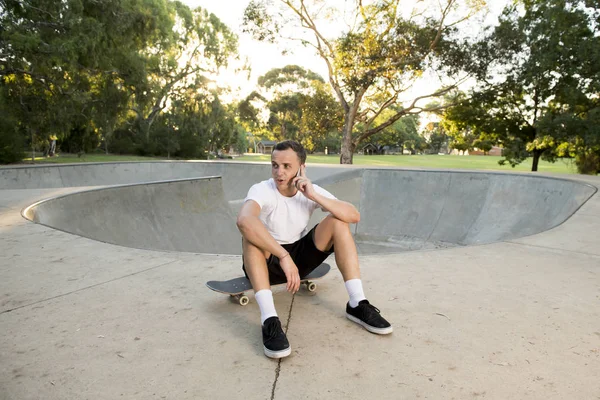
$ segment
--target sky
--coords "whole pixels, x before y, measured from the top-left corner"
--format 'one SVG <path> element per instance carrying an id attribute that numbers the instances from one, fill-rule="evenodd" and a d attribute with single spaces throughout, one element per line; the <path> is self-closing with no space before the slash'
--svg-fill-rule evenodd
<path id="1" fill-rule="evenodd" d="M 235 87 L 242 87 L 238 95 L 246 96 L 253 90 L 259 77 L 274 68 L 283 67 L 287 65 L 294 64 L 313 70 L 326 78 L 327 71 L 323 62 L 311 51 L 299 46 L 294 49 L 294 53 L 282 57 L 280 48 L 276 45 L 257 41 L 242 31 L 243 13 L 250 0 L 183 0 L 182 2 L 193 8 L 200 6 L 214 14 L 239 36 L 238 51 L 241 57 L 248 59 L 251 70 L 249 80 L 247 72 L 236 74 L 232 71 L 224 71 L 217 83 L 222 84 L 228 83 Z"/>
<path id="2" fill-rule="evenodd" d="M 241 28 L 243 19 L 243 13 L 250 0 L 181 0 L 192 8 L 201 7 L 214 14 L 239 36 L 239 52 L 242 57 L 247 57 L 251 68 L 250 80 L 247 73 L 236 74 L 232 71 L 223 71 L 217 80 L 220 86 L 225 85 L 240 89 L 232 93 L 233 97 L 241 98 L 246 96 L 255 88 L 258 77 L 272 69 L 291 64 L 299 65 L 318 73 L 327 80 L 327 71 L 325 63 L 312 50 L 299 45 L 293 47 L 293 52 L 285 56 L 281 55 L 281 48 L 276 45 L 256 41 L 248 34 L 242 32 Z M 412 92 L 408 93 L 409 97 L 422 94 L 435 90 L 439 85 L 435 78 L 431 76 L 424 79 L 412 88 Z M 486 25 L 494 23 L 503 8 L 511 0 L 488 0 L 488 7 L 490 11 L 485 20 Z M 414 0 L 404 0 L 401 4 L 405 5 Z"/>

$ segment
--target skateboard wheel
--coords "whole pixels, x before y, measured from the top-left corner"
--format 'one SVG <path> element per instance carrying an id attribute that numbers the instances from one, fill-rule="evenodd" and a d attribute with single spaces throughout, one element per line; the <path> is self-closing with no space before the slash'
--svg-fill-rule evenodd
<path id="1" fill-rule="evenodd" d="M 239 305 L 244 306 L 248 304 L 249 302 L 249 298 L 245 295 L 241 294 L 233 295 L 234 294 L 230 295 L 230 299 L 234 302 L 238 303 Z"/>
<path id="2" fill-rule="evenodd" d="M 316 291 L 317 286 L 316 283 L 315 283 L 311 281 L 307 281 L 306 284 L 306 286 L 309 292 L 313 292 Z"/>

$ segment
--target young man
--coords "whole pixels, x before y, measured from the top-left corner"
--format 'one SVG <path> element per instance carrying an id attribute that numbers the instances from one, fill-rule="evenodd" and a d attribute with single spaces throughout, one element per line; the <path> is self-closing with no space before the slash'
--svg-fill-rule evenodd
<path id="1" fill-rule="evenodd" d="M 287 357 L 292 351 L 276 312 L 270 285 L 287 282 L 287 290 L 294 294 L 299 288 L 301 278 L 307 275 L 324 261 L 331 253 L 335 253 L 336 263 L 343 277 L 350 298 L 346 308 L 346 317 L 372 332 L 379 334 L 390 334 L 393 327 L 380 315 L 380 311 L 367 301 L 363 292 L 356 247 L 349 228 L 349 223 L 357 223 L 360 218 L 359 212 L 352 204 L 337 199 L 325 189 L 311 183 L 305 172 L 306 152 L 300 144 L 294 141 L 282 141 L 275 146 L 271 156 L 272 178 L 252 186 L 238 215 L 237 225 L 243 237 L 243 269 L 252 284 L 260 310 L 265 355 L 272 358 Z M 330 214 L 307 233 L 307 227 L 311 214 L 318 207 Z"/>

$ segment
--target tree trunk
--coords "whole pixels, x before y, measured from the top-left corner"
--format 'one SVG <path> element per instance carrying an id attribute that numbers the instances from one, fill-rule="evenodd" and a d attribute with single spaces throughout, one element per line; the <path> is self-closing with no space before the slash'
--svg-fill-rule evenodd
<path id="1" fill-rule="evenodd" d="M 340 155 L 340 164 L 353 164 L 353 158 L 354 146 L 352 142 L 351 132 L 351 128 L 345 123 L 343 130 L 342 137 L 342 141 Z"/>
<path id="2" fill-rule="evenodd" d="M 32 155 L 32 162 L 35 162 L 35 153 L 34 136 L 34 132 L 32 128 L 31 131 L 31 137 Z"/>
<path id="3" fill-rule="evenodd" d="M 354 120 L 356 116 L 357 108 L 353 105 L 350 109 L 345 116 L 345 121 L 342 133 L 342 139 L 340 155 L 340 164 L 353 164 L 353 154 L 356 146 L 352 140 L 352 133 L 354 124 Z M 356 98 L 355 101 L 356 104 Z"/>
<path id="4" fill-rule="evenodd" d="M 539 160 L 543 151 L 538 150 L 534 150 L 533 153 L 533 160 L 532 167 L 531 171 L 534 172 L 538 171 L 538 168 Z"/>

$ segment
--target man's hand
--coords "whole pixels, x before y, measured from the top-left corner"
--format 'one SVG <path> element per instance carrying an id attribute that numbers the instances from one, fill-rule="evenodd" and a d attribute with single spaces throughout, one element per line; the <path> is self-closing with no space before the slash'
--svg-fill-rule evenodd
<path id="1" fill-rule="evenodd" d="M 296 293 L 299 289 L 300 285 L 300 281 L 298 269 L 294 262 L 289 254 L 284 257 L 280 259 L 280 265 L 282 269 L 285 274 L 287 281 L 286 289 L 291 293 Z"/>
<path id="2" fill-rule="evenodd" d="M 300 175 L 293 179 L 293 183 L 296 187 L 303 195 L 309 199 L 314 201 L 316 193 L 311 181 L 307 177 L 305 171 L 305 165 L 300 166 Z"/>

